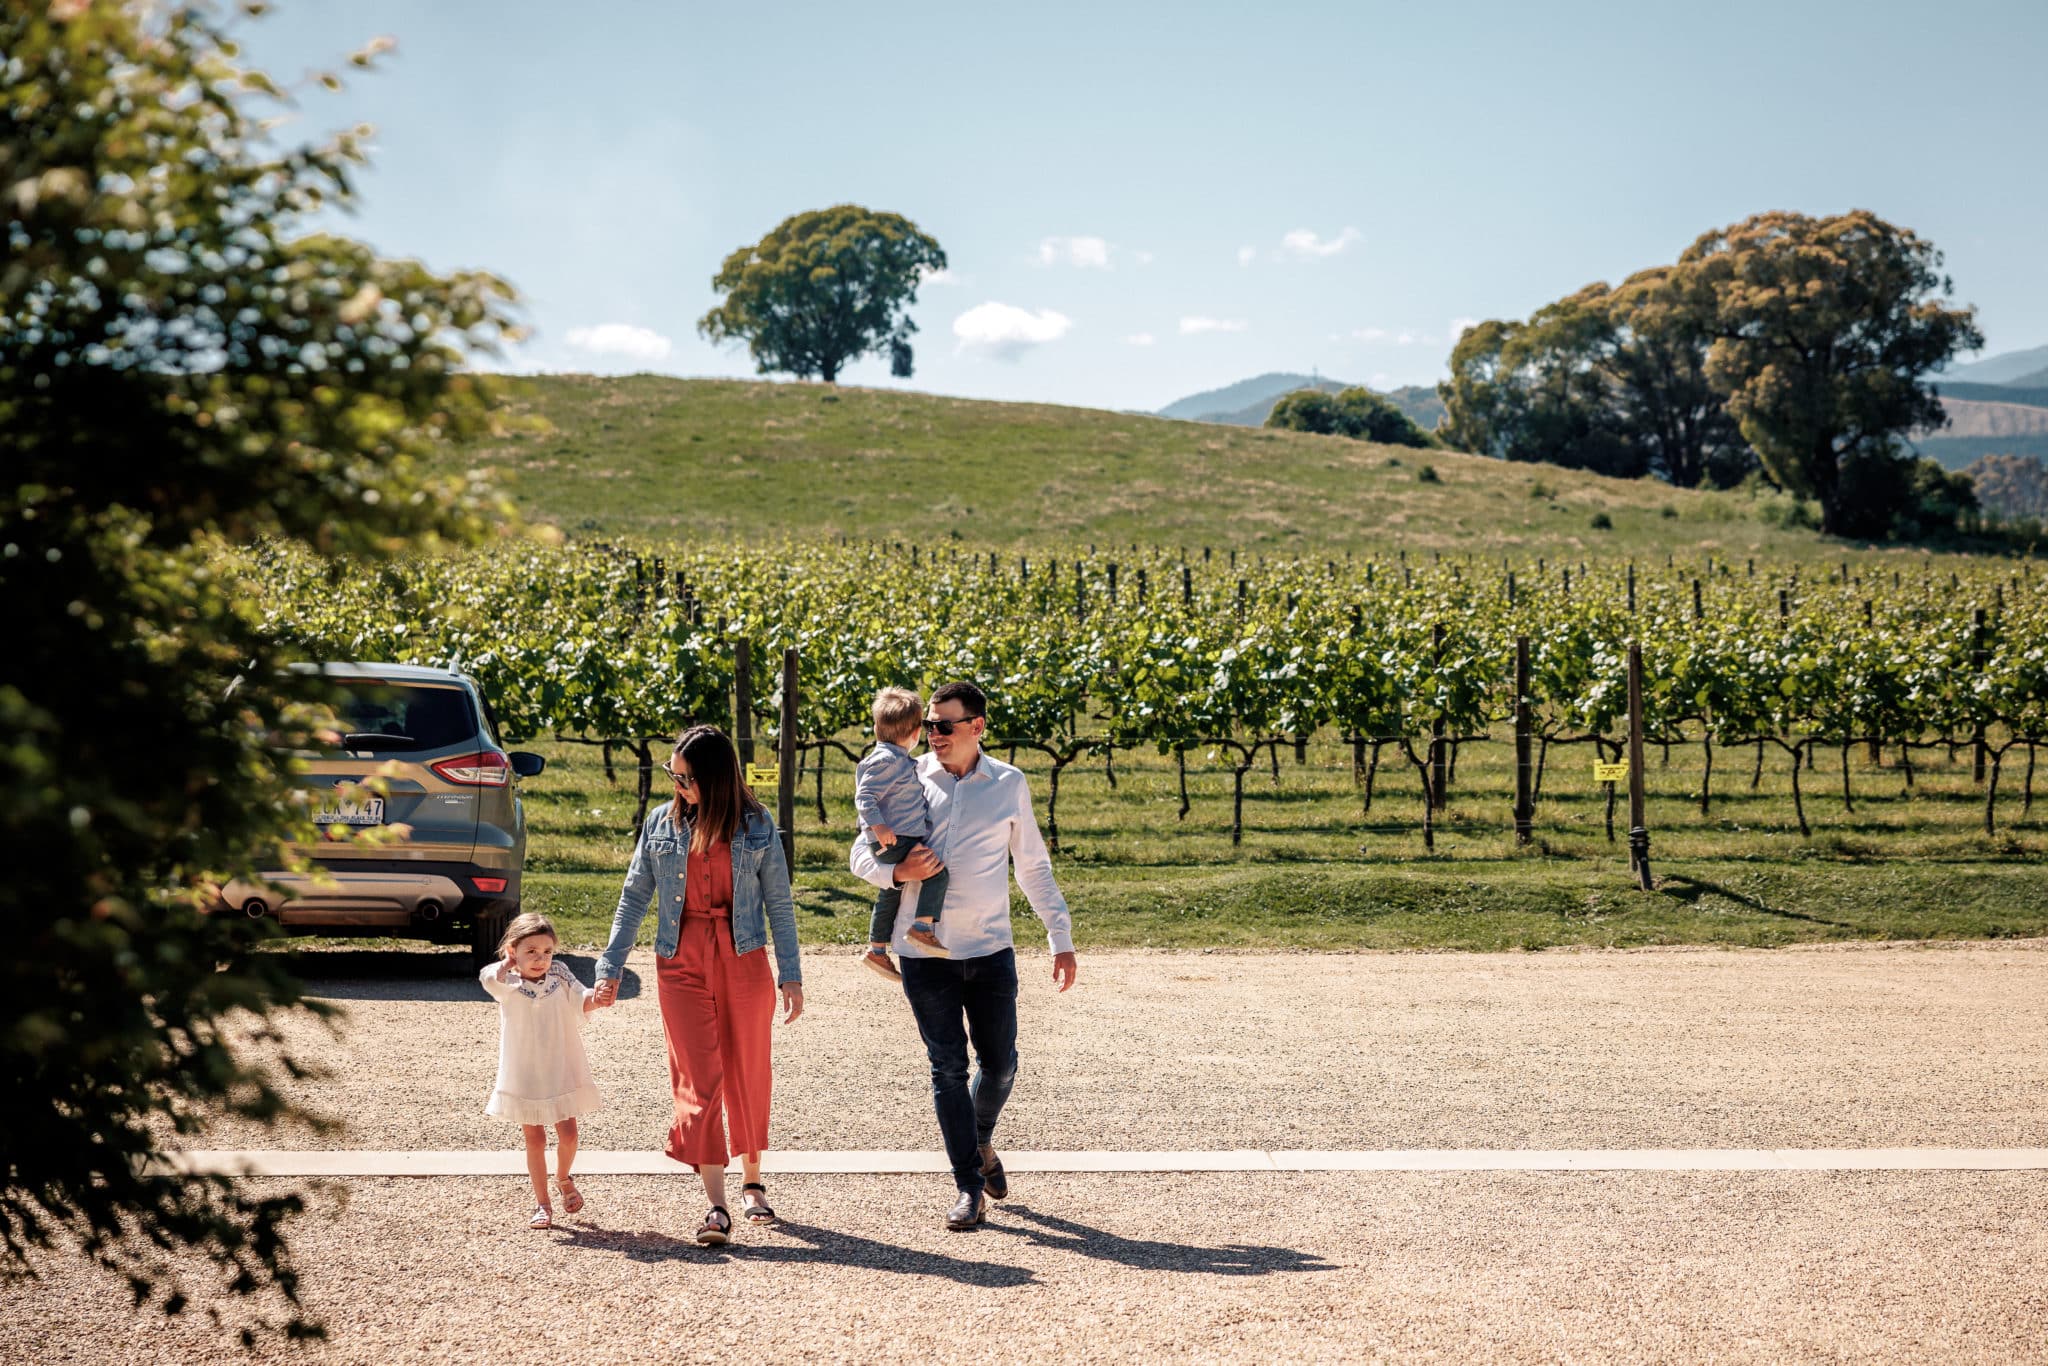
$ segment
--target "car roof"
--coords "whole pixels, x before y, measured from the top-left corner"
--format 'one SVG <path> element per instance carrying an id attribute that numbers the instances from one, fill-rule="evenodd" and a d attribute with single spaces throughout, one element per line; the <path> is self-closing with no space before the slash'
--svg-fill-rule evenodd
<path id="1" fill-rule="evenodd" d="M 297 672 L 318 672 L 327 677 L 333 678 L 396 682 L 414 682 L 448 684 L 462 684 L 467 682 L 465 676 L 454 671 L 407 664 L 353 661 L 329 661 L 318 664 L 301 663 L 290 666 Z"/>

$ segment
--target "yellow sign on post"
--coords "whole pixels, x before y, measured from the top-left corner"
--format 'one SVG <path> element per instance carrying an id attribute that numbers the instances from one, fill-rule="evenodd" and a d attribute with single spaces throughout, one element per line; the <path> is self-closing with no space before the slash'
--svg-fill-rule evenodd
<path id="1" fill-rule="evenodd" d="M 780 769 L 779 765 L 766 765 L 750 764 L 746 766 L 747 782 L 751 788 L 775 787 L 779 785 Z"/>
<path id="2" fill-rule="evenodd" d="M 1593 765 L 1595 782 L 1618 782 L 1627 780 L 1629 773 L 1629 764 L 1625 761 L 1609 763 L 1596 760 Z"/>

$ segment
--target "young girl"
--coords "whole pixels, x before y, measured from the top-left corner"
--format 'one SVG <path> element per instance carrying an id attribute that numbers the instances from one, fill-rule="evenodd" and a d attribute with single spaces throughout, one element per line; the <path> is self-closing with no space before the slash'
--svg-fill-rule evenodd
<path id="1" fill-rule="evenodd" d="M 528 1171 L 537 1203 L 527 1226 L 539 1230 L 553 1226 L 546 1160 L 546 1127 L 553 1123 L 557 1134 L 558 1182 L 567 1215 L 579 1212 L 585 1204 L 570 1173 L 577 1145 L 577 1116 L 602 1108 L 602 1099 L 591 1079 L 580 1035 L 581 1016 L 610 1002 L 582 986 L 564 964 L 553 961 L 558 937 L 547 917 L 529 912 L 514 919 L 500 943 L 504 958 L 483 968 L 479 982 L 499 1004 L 502 1029 L 497 1081 L 485 1113 L 519 1123 L 523 1129 Z"/>

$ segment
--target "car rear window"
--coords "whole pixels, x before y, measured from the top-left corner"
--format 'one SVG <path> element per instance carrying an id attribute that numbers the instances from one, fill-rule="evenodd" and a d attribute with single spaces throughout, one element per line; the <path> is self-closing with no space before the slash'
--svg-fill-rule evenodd
<path id="1" fill-rule="evenodd" d="M 345 733 L 344 750 L 400 753 L 432 751 L 470 742 L 477 736 L 477 723 L 471 700 L 464 688 L 396 683 L 351 683 L 339 697 L 336 710 Z"/>

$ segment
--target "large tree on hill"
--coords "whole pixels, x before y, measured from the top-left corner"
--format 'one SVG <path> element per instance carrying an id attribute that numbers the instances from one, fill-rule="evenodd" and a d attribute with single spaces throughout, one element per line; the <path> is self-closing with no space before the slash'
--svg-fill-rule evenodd
<path id="1" fill-rule="evenodd" d="M 0 842 L 8 851 L 0 908 L 13 962 L 0 1013 L 0 1274 L 21 1275 L 41 1250 L 80 1251 L 174 1313 L 184 1305 L 170 1254 L 196 1253 L 218 1264 L 230 1291 L 297 1293 L 285 1231 L 298 1197 L 260 1194 L 227 1177 L 191 1179 L 153 1164 L 162 1135 L 199 1133 L 209 1108 L 269 1122 L 294 1110 L 234 1041 L 283 1011 L 310 1007 L 277 955 L 255 952 L 259 922 L 202 913 L 210 882 L 259 867 L 279 841 L 313 834 L 293 812 L 293 748 L 314 748 L 321 684 L 283 671 L 284 656 L 217 552 L 257 538 L 299 538 L 335 553 L 344 574 L 398 546 L 481 530 L 476 494 L 422 477 L 416 463 L 434 435 L 470 428 L 481 402 L 458 369 L 466 345 L 503 335 L 509 290 L 488 275 L 441 276 L 334 237 L 297 235 L 306 214 L 346 200 L 359 140 L 273 150 L 251 103 L 276 87 L 235 61 L 233 44 L 201 11 L 70 1 L 0 9 L 7 86 L 0 102 L 0 194 L 9 212 L 0 283 L 0 623 Z"/>
<path id="2" fill-rule="evenodd" d="M 1983 346 L 1972 308 L 1949 308 L 1950 281 L 1939 273 L 1942 256 L 1929 242 L 1866 211 L 1821 218 L 1786 212 L 1764 213 L 1700 237 L 1680 258 L 1678 272 L 1710 293 L 1715 305 L 1706 371 L 1747 441 L 1777 484 L 1821 504 L 1823 532 L 1844 535 L 1884 534 L 1891 510 L 1856 497 L 1857 490 L 1887 487 L 1894 481 L 1856 470 L 1860 463 L 1900 464 L 1902 440 L 1913 429 L 1941 427 L 1947 421 L 1938 395 L 1925 378 L 1951 357 Z"/>
<path id="3" fill-rule="evenodd" d="M 1269 428 L 1338 435 L 1376 443 L 1426 447 L 1433 444 L 1431 437 L 1384 395 L 1359 385 L 1332 394 L 1316 389 L 1302 389 L 1283 396 L 1269 413 L 1264 425 Z"/>
<path id="4" fill-rule="evenodd" d="M 1625 440 L 1642 448 L 1651 471 L 1677 486 L 1732 485 L 1755 467 L 1756 459 L 1707 374 L 1708 352 L 1714 338 L 1716 303 L 1712 290 L 1690 274 L 1666 266 L 1637 272 L 1601 301 L 1607 327 L 1599 342 L 1600 360 L 1613 382 L 1611 395 Z"/>
<path id="5" fill-rule="evenodd" d="M 926 274 L 946 268 L 946 256 L 936 241 L 900 215 L 875 212 L 854 204 L 790 216 L 759 241 L 729 254 L 712 283 L 724 300 L 699 320 L 699 332 L 710 341 L 745 340 L 759 373 L 781 373 L 833 382 L 847 365 L 865 354 L 887 352 L 894 376 L 909 377 L 914 362 L 910 338 L 918 330 L 907 313 Z"/>
<path id="6" fill-rule="evenodd" d="M 1442 433 L 1454 446 L 1512 461 L 1539 461 L 1623 476 L 1640 475 L 1650 467 L 1647 452 L 1630 440 L 1615 399 L 1613 375 L 1604 362 L 1613 348 L 1613 327 L 1606 313 L 1607 287 L 1597 283 L 1539 310 L 1526 322 L 1490 320 L 1467 330 L 1453 349 L 1450 379 L 1438 387 L 1448 410 Z"/>
<path id="7" fill-rule="evenodd" d="M 1705 371 L 1715 307 L 1711 290 L 1666 266 L 1638 273 L 1614 291 L 1598 282 L 1541 309 L 1526 322 L 1489 321 L 1466 331 L 1453 351 L 1450 380 L 1438 387 L 1448 406 L 1445 435 L 1455 444 L 1510 460 L 1536 460 L 1627 476 L 1653 473 L 1678 486 L 1734 483 L 1754 462 Z"/>

